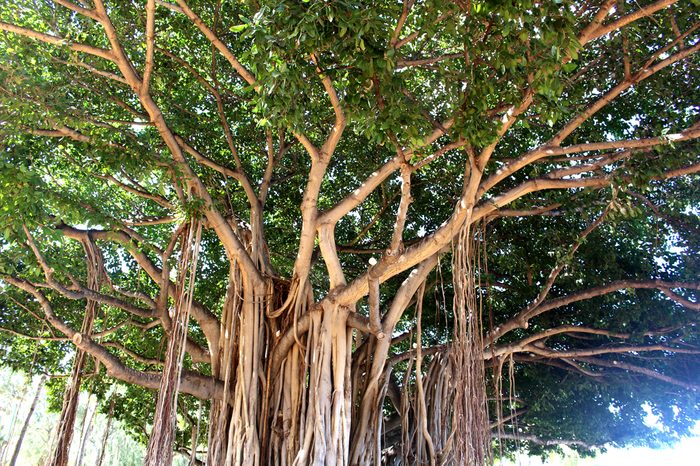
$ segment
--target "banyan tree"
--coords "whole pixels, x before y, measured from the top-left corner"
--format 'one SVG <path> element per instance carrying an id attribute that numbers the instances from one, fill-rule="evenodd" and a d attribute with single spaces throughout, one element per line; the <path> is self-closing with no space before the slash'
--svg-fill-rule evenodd
<path id="1" fill-rule="evenodd" d="M 66 464 L 78 390 L 90 391 L 147 446 L 146 465 L 170 464 L 175 451 L 210 465 L 487 464 L 495 457 L 525 446 L 533 453 L 565 443 L 584 452 L 601 445 L 665 441 L 687 433 L 698 416 L 698 305 L 700 236 L 698 176 L 700 15 L 691 0 L 433 1 L 16 0 L 0 6 L 0 353 L 3 363 L 22 368 L 36 352 L 35 372 L 72 374 L 49 382 L 56 398 L 63 397 L 62 422 L 52 452 L 55 464 Z M 650 409 L 664 428 L 652 428 L 643 421 Z"/>

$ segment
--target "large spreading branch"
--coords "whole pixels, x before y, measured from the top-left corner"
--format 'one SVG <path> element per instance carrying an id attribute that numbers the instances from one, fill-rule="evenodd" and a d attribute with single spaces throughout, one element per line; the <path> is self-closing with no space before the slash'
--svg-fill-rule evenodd
<path id="1" fill-rule="evenodd" d="M 660 0 L 645 7 L 641 7 L 637 10 L 624 16 L 623 16 L 609 24 L 605 25 L 604 24 L 592 31 L 586 38 L 590 41 L 595 40 L 606 35 L 619 30 L 635 21 L 652 15 L 658 11 L 677 3 L 677 0 Z M 613 1 L 608 3 L 614 4 L 617 2 Z"/>
<path id="2" fill-rule="evenodd" d="M 630 372 L 639 374 L 678 386 L 688 390 L 696 391 L 700 391 L 700 386 L 677 379 L 677 378 L 666 375 L 654 370 L 617 359 L 609 359 L 586 357 L 580 357 L 576 359 L 587 364 Z"/>
<path id="3" fill-rule="evenodd" d="M 548 348 L 543 345 L 531 344 L 523 345 L 522 351 L 549 358 L 558 359 L 574 359 L 578 358 L 610 354 L 636 354 L 646 352 L 660 352 L 682 354 L 700 354 L 700 350 L 695 350 L 673 347 L 666 345 L 657 344 L 653 345 L 631 345 L 603 346 L 595 348 L 560 350 L 553 350 Z"/>
<path id="4" fill-rule="evenodd" d="M 105 59 L 111 62 L 115 62 L 116 58 L 111 51 L 96 47 L 84 44 L 72 42 L 64 38 L 21 27 L 8 23 L 0 21 L 0 30 L 9 32 L 52 45 L 63 46 L 75 51 L 84 53 Z"/>
<path id="5" fill-rule="evenodd" d="M 336 223 L 343 217 L 360 205 L 395 171 L 400 168 L 407 158 L 411 157 L 416 149 L 429 146 L 446 133 L 454 124 L 454 119 L 448 119 L 442 123 L 436 128 L 417 145 L 415 149 L 407 149 L 396 155 L 386 162 L 379 168 L 372 173 L 358 188 L 354 190 L 340 201 L 333 207 L 320 214 L 318 220 L 319 224 L 328 223 Z"/>
<path id="6" fill-rule="evenodd" d="M 604 285 L 591 288 L 557 298 L 544 301 L 533 306 L 529 306 L 519 312 L 505 323 L 493 329 L 485 340 L 494 342 L 507 333 L 517 328 L 527 328 L 529 320 L 544 313 L 581 301 L 628 289 L 655 289 L 660 291 L 678 289 L 700 290 L 700 283 L 682 282 L 655 280 L 633 280 L 620 280 Z M 675 301 L 682 306 L 684 301 L 690 301 L 684 298 Z M 694 306 L 697 303 L 690 303 Z M 672 294 L 677 297 L 676 293 Z"/>
<path id="7" fill-rule="evenodd" d="M 182 0 L 177 1 L 179 8 L 175 9 L 171 4 L 158 0 L 158 4 L 182 13 L 190 19 L 193 23 L 231 65 L 238 74 L 245 82 L 254 87 L 257 91 L 260 87 L 252 73 L 244 67 L 232 52 L 215 33 L 211 28 L 207 26 L 204 22 L 189 6 L 186 1 Z"/>
<path id="8" fill-rule="evenodd" d="M 74 345 L 97 359 L 106 369 L 108 375 L 120 380 L 147 388 L 155 389 L 159 387 L 161 374 L 138 371 L 129 367 L 118 358 L 112 354 L 103 346 L 95 342 L 90 335 L 85 335 L 73 329 L 55 314 L 50 302 L 36 286 L 24 280 L 9 276 L 3 276 L 2 280 L 32 295 L 42 308 L 49 323 L 72 341 Z M 183 370 L 180 389 L 184 392 L 202 399 L 223 399 L 223 385 L 209 377 Z"/>
<path id="9" fill-rule="evenodd" d="M 87 299 L 119 308 L 138 316 L 147 318 L 157 316 L 156 312 L 154 308 L 141 308 L 130 303 L 82 286 L 76 280 L 72 279 L 72 286 L 69 287 L 62 284 L 55 278 L 55 271 L 44 258 L 27 227 L 25 225 L 24 230 L 28 243 L 44 273 L 47 283 L 45 286 L 53 289 L 69 299 Z M 152 301 L 145 304 L 153 305 Z"/>
<path id="10" fill-rule="evenodd" d="M 512 201 L 532 192 L 548 189 L 566 189 L 604 186 L 608 181 L 606 177 L 594 177 L 578 180 L 531 180 L 494 199 L 490 199 L 482 208 L 474 209 L 476 200 L 497 183 L 545 155 L 528 153 L 515 163 L 500 169 L 480 186 L 481 173 L 493 154 L 499 141 L 533 102 L 533 92 L 525 90 L 521 104 L 513 106 L 507 111 L 494 141 L 482 150 L 472 167 L 469 178 L 465 177 L 465 185 L 462 196 L 458 201 L 452 215 L 442 226 L 415 245 L 409 248 L 398 258 L 384 257 L 374 269 L 375 274 L 379 272 L 382 281 L 409 268 L 445 247 L 455 236 L 467 219 L 475 221 Z M 347 213 L 366 198 L 380 182 L 376 171 L 370 179 L 332 210 L 336 214 L 327 219 L 332 221 Z M 334 299 L 344 302 L 354 302 L 368 292 L 368 279 L 363 275 L 338 292 Z M 615 1 L 607 1 L 601 8 L 591 24 L 584 28 L 579 36 L 579 42 L 583 46 L 595 38 L 594 33 L 601 27 L 602 21 L 614 5 Z M 695 52 L 686 49 L 647 69 L 640 70 L 635 79 L 642 80 Z M 603 150 L 628 145 L 618 142 L 585 145 L 568 148 L 574 152 L 589 150 Z M 642 13 L 628 15 L 624 20 L 616 23 L 616 27 L 622 27 L 654 12 L 649 10 Z M 392 161 L 383 166 L 381 170 L 390 173 L 400 166 L 400 160 Z M 693 127 L 683 133 L 676 139 L 688 139 L 698 137 Z M 670 140 L 658 137 L 654 142 L 646 141 L 641 146 L 661 144 Z M 550 155 L 562 155 L 546 145 L 546 150 L 553 150 Z M 566 54 L 561 63 L 569 61 L 572 57 Z M 621 93 L 624 89 L 615 89 L 615 97 Z M 581 121 L 575 120 L 577 128 L 587 117 Z M 635 83 L 625 83 L 626 89 Z M 630 146 L 638 144 L 636 139 Z M 597 107 L 589 116 L 596 112 Z M 576 129 L 572 126 L 567 129 Z"/>
<path id="11" fill-rule="evenodd" d="M 83 230 L 60 223 L 55 228 L 60 231 L 68 238 L 80 241 L 85 241 L 90 239 L 113 242 L 126 248 L 139 266 L 153 281 L 157 285 L 166 291 L 170 298 L 175 299 L 177 295 L 177 285 L 168 278 L 163 282 L 163 271 L 148 256 L 142 249 L 146 244 L 141 241 L 136 241 L 127 233 L 123 231 L 97 230 Z M 216 316 L 197 301 L 192 302 L 191 314 L 203 331 L 208 343 L 209 348 L 217 348 L 220 336 L 219 320 Z"/>
<path id="12" fill-rule="evenodd" d="M 123 48 L 102 0 L 95 0 L 95 6 L 102 26 L 108 38 L 119 69 L 137 96 L 173 157 L 174 161 L 182 170 L 184 175 L 198 196 L 204 200 L 206 205 L 205 215 L 221 240 L 227 253 L 238 260 L 247 277 L 252 280 L 261 281 L 260 273 L 255 264 L 238 237 L 226 220 L 216 208 L 214 202 L 202 181 L 189 166 L 175 135 L 168 125 L 160 108 L 147 91 L 142 80 L 138 75 Z"/>
<path id="13" fill-rule="evenodd" d="M 35 287 L 50 288 L 69 299 L 75 300 L 86 299 L 118 308 L 137 316 L 144 318 L 159 318 L 165 327 L 169 327 L 170 323 L 168 316 L 159 312 L 156 302 L 144 294 L 136 292 L 120 292 L 112 284 L 111 288 L 124 294 L 129 297 L 141 300 L 147 304 L 148 308 L 141 308 L 129 302 L 104 294 L 81 285 L 76 279 L 70 276 L 71 286 L 64 286 L 54 276 L 55 272 L 43 256 L 28 229 L 24 227 L 30 248 L 33 252 L 47 280 L 47 284 L 36 284 L 26 281 Z M 189 338 L 186 345 L 187 351 L 196 362 L 207 362 L 211 359 L 209 352 Z M 80 239 L 84 241 L 93 241 L 89 234 Z M 197 305 L 197 314 L 202 315 L 201 306 Z M 214 317 L 206 315 L 210 318 Z"/>
<path id="14" fill-rule="evenodd" d="M 596 113 L 611 102 L 623 92 L 639 82 L 650 77 L 665 68 L 689 56 L 700 49 L 700 44 L 696 44 L 692 49 L 686 49 L 650 67 L 641 70 L 633 76 L 619 84 L 605 94 L 593 104 L 577 116 L 570 120 L 550 141 L 506 164 L 485 180 L 480 187 L 479 194 L 483 195 L 499 183 L 522 169 L 543 158 L 583 152 L 607 150 L 612 149 L 631 149 L 642 148 L 671 143 L 677 141 L 696 138 L 700 137 L 700 131 L 694 126 L 682 132 L 653 138 L 634 139 L 619 141 L 605 141 L 594 143 L 586 143 L 573 145 L 566 147 L 560 147 L 561 142 L 576 129 Z"/>
<path id="15" fill-rule="evenodd" d="M 590 450 L 602 447 L 604 445 L 595 445 L 580 440 L 560 438 L 552 439 L 546 439 L 529 434 L 502 432 L 493 432 L 492 437 L 495 439 L 499 439 L 512 440 L 520 442 L 531 442 L 535 444 L 546 446 L 554 446 L 565 445 L 585 448 Z"/>

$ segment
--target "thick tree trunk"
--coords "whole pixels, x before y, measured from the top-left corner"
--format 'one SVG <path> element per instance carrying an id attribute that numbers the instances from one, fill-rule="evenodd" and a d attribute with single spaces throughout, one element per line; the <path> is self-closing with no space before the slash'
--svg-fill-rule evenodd
<path id="1" fill-rule="evenodd" d="M 393 363 L 389 363 L 390 338 L 397 323 L 437 261 L 434 256 L 411 274 L 394 297 L 380 324 L 368 334 L 357 332 L 358 339 L 353 346 L 353 329 L 348 320 L 354 309 L 326 301 L 314 305 L 308 288 L 292 283 L 289 292 L 295 295 L 280 306 L 285 297 L 276 287 L 248 281 L 233 264 L 231 280 L 223 310 L 220 347 L 213 354 L 214 375 L 225 383 L 225 399 L 211 403 L 208 464 L 241 465 L 363 465 L 384 463 L 391 454 L 382 450 L 385 437 L 407 465 L 417 461 L 452 464 L 455 460 L 453 431 L 460 420 L 453 419 L 457 374 L 465 369 L 472 375 L 474 370 L 455 366 L 456 350 L 448 346 L 442 352 L 434 353 L 427 369 L 422 369 L 420 398 L 414 388 L 416 364 L 411 361 L 404 375 L 403 402 L 394 394 L 394 403 L 403 420 L 385 425 L 384 402 L 390 387 Z M 473 327 L 464 326 L 475 319 L 476 312 L 461 305 L 454 310 L 463 313 L 461 338 L 470 352 L 465 361 L 473 365 L 481 356 Z M 459 416 L 481 422 L 485 406 L 477 400 L 472 405 L 465 404 Z"/>
<path id="2" fill-rule="evenodd" d="M 253 466 L 266 465 L 299 466 L 322 465 L 340 466 L 378 464 L 389 461 L 392 456 L 404 464 L 459 464 L 460 458 L 470 457 L 454 446 L 460 441 L 483 442 L 482 432 L 466 435 L 467 430 L 484 421 L 483 378 L 477 310 L 475 306 L 473 277 L 457 284 L 464 296 L 453 308 L 462 317 L 456 318 L 454 337 L 459 346 L 446 345 L 441 352 L 431 352 L 424 362 L 420 352 L 408 357 L 410 367 L 402 369 L 403 387 L 401 395 L 393 388 L 394 405 L 399 413 L 400 423 L 384 421 L 384 402 L 390 387 L 394 364 L 389 362 L 392 338 L 397 324 L 410 305 L 415 302 L 419 318 L 423 295 L 417 292 L 437 263 L 437 255 L 424 260 L 403 283 L 384 313 L 379 310 L 379 282 L 374 279 L 370 299 L 370 317 L 354 343 L 350 317 L 358 319 L 354 305 L 346 305 L 327 299 L 316 302 L 307 277 L 302 273 L 289 284 L 270 278 L 253 277 L 233 259 L 230 265 L 229 283 L 223 306 L 218 346 L 211 350 L 212 376 L 223 382 L 223 399 L 212 400 L 209 415 L 208 464 L 230 466 Z M 464 274 L 474 274 L 467 267 L 471 252 L 462 250 L 460 270 Z M 483 463 L 483 445 L 471 445 L 467 448 L 478 450 L 474 465 Z M 383 451 L 383 441 L 388 438 L 393 451 Z M 468 390 L 467 400 L 455 394 L 460 390 Z M 172 372 L 166 371 L 162 381 L 171 380 Z M 175 413 L 171 411 L 166 419 L 174 419 Z M 465 438 L 455 438 L 456 431 Z"/>
<path id="3" fill-rule="evenodd" d="M 222 316 L 222 338 L 217 357 L 213 364 L 217 375 L 225 384 L 225 399 L 212 404 L 210 413 L 209 450 L 208 464 L 252 465 L 294 465 L 321 464 L 348 465 L 351 408 L 350 397 L 351 331 L 347 325 L 348 308 L 330 306 L 312 311 L 307 331 L 297 334 L 299 343 L 294 344 L 278 367 L 272 368 L 272 360 L 279 337 L 293 325 L 294 304 L 277 316 L 274 311 L 281 301 L 272 284 L 253 283 L 239 274 L 233 274 Z M 307 290 L 298 292 L 302 299 L 299 310 L 303 313 L 312 306 Z"/>
<path id="4" fill-rule="evenodd" d="M 302 465 L 308 464 L 349 465 L 348 457 L 350 440 L 351 412 L 350 394 L 351 334 L 347 326 L 347 317 L 348 309 L 329 305 L 323 309 L 322 313 L 313 317 L 307 340 L 307 351 L 310 357 L 308 386 L 303 387 L 302 399 L 305 403 L 306 410 L 302 414 L 300 425 L 300 434 L 301 446 L 294 459 L 294 463 Z"/>
<path id="5" fill-rule="evenodd" d="M 19 435 L 12 457 L 9 464 L 11 466 L 15 466 L 15 465 L 20 453 L 23 441 L 30 423 L 30 421 L 35 410 L 42 391 L 45 380 L 45 376 L 42 376 L 40 380 L 34 397 L 28 413 L 26 417 L 22 428 Z"/>
<path id="6" fill-rule="evenodd" d="M 267 303 L 272 297 L 268 286 L 263 283 L 255 283 L 240 274 L 233 263 L 232 273 L 222 317 L 221 341 L 218 353 L 212 363 L 215 375 L 224 381 L 224 400 L 212 402 L 210 418 L 208 464 L 255 465 L 266 464 L 262 457 L 261 436 L 266 416 L 262 410 L 266 368 L 263 354 L 267 352 L 267 330 L 265 324 L 265 312 L 268 307 Z"/>

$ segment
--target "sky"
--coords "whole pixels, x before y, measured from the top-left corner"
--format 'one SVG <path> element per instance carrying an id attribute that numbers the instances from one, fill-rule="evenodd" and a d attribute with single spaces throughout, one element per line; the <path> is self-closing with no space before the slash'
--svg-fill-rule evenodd
<path id="1" fill-rule="evenodd" d="M 537 458 L 520 457 L 516 462 L 505 463 L 501 466 L 629 466 L 695 466 L 700 465 L 700 425 L 695 430 L 695 437 L 685 438 L 672 447 L 659 449 L 644 448 L 610 449 L 605 453 L 593 458 L 579 459 L 574 456 L 567 458 L 551 458 L 544 462 Z"/>
<path id="2" fill-rule="evenodd" d="M 665 449 L 633 448 L 635 449 L 617 449 L 600 456 L 589 463 L 583 463 L 587 465 L 602 466 L 660 466 L 664 465 L 683 466 L 695 466 L 700 464 L 700 437 L 685 438 L 677 445 L 673 448 Z"/>

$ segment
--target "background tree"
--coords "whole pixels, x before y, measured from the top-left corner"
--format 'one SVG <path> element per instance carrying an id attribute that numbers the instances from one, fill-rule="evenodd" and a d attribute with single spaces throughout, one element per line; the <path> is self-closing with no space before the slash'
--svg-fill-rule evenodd
<path id="1" fill-rule="evenodd" d="M 30 422 L 40 396 L 43 385 L 45 381 L 45 378 L 41 378 L 37 388 L 36 393 L 34 397 L 28 413 L 24 421 L 11 458 L 9 463 L 11 466 L 15 466 L 18 457 L 21 450 L 23 441 L 27 431 Z"/>
<path id="2" fill-rule="evenodd" d="M 199 399 L 208 401 L 208 437 L 199 434 L 210 464 L 370 464 L 380 462 L 481 464 L 489 459 L 491 436 L 501 438 L 499 454 L 526 441 L 531 449 L 563 442 L 581 448 L 604 443 L 667 440 L 686 432 L 697 418 L 698 204 L 698 6 L 692 1 L 405 1 L 118 2 L 53 0 L 44 2 L 16 1 L 0 10 L 1 106 L 0 216 L 5 231 L 1 251 L 3 362 L 15 366 L 27 365 L 27 338 L 44 341 L 36 360 L 47 372 L 64 364 L 69 348 L 90 357 L 90 389 L 103 398 L 110 383 L 130 385 L 113 412 L 144 440 L 150 436 L 148 463 L 169 463 L 173 449 L 189 452 Z M 668 430 L 656 431 L 643 424 L 645 406 L 660 414 Z M 83 326 L 92 307 L 95 321 Z"/>

